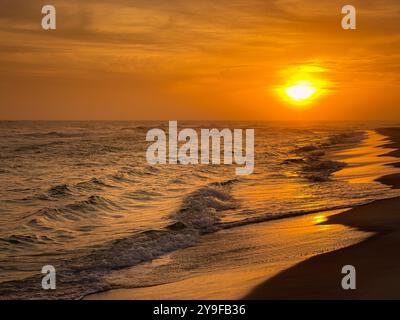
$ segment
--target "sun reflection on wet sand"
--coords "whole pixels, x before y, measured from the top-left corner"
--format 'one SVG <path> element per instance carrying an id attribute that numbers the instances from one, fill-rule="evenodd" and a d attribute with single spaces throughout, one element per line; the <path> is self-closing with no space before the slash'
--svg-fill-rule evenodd
<path id="1" fill-rule="evenodd" d="M 314 220 L 315 224 L 317 224 L 327 221 L 327 219 L 325 215 L 323 214 L 319 214 L 313 217 L 313 222 Z"/>
<path id="2" fill-rule="evenodd" d="M 360 146 L 337 153 L 336 156 L 341 161 L 345 161 L 348 165 L 347 167 L 335 173 L 334 176 L 338 178 L 344 178 L 351 183 L 369 183 L 382 176 L 394 173 L 399 172 L 399 169 L 388 165 L 399 160 L 394 157 L 384 155 L 396 149 L 383 148 L 384 145 L 390 142 L 386 137 L 373 131 L 367 131 L 367 137 Z"/>

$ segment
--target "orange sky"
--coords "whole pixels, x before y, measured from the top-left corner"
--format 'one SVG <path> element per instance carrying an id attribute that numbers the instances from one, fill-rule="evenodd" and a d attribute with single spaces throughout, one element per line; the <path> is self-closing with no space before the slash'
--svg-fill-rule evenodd
<path id="1" fill-rule="evenodd" d="M 120 0 L 76 1 L 0 0 L 0 119 L 108 119 L 112 120 L 161 119 L 310 120 L 371 120 L 400 119 L 400 2 L 396 0 L 368 0 L 350 1 L 357 9 L 357 31 L 346 31 L 341 28 L 341 7 L 348 2 L 332 0 L 168 0 Z M 309 77 L 323 79 L 325 94 L 308 107 L 298 111 L 278 96 L 275 89 L 301 70 L 306 70 Z M 41 6 L 52 3 L 57 8 L 57 31 L 45 31 L 41 29 Z"/>

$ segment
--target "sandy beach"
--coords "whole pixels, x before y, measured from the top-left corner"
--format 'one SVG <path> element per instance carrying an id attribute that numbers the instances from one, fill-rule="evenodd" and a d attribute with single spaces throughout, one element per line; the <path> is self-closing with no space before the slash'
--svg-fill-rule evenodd
<path id="1" fill-rule="evenodd" d="M 166 259 L 162 259 L 142 269 L 135 267 L 117 276 L 123 278 L 136 277 L 145 270 L 145 277 L 154 273 L 169 273 L 168 263 L 172 260 L 180 261 L 182 270 L 189 264 L 184 261 L 208 259 L 212 261 L 214 256 L 230 258 L 228 253 L 241 250 L 244 246 L 251 249 L 247 255 L 245 250 L 242 258 L 249 260 L 247 268 L 222 268 L 218 265 L 208 264 L 209 271 L 199 269 L 185 279 L 150 287 L 117 289 L 88 296 L 84 299 L 309 299 L 399 298 L 398 286 L 400 279 L 397 272 L 400 268 L 400 260 L 396 258 L 397 247 L 400 241 L 398 209 L 400 205 L 400 197 L 374 202 L 348 210 L 322 213 L 252 225 L 232 230 L 227 230 L 208 236 L 197 246 L 185 249 Z M 342 265 L 355 265 L 357 273 L 357 290 L 344 291 L 341 287 Z M 393 150 L 400 147 L 400 129 L 383 129 L 376 132 L 389 137 L 396 142 L 384 146 L 393 155 Z M 400 174 L 391 174 L 380 178 L 380 182 L 395 188 L 400 186 Z M 165 267 L 160 269 L 158 265 L 166 263 Z M 275 237 L 277 231 L 282 237 Z"/>
<path id="2" fill-rule="evenodd" d="M 290 268 L 259 285 L 247 295 L 245 299 L 400 299 L 400 259 L 398 255 L 398 249 L 400 245 L 400 218 L 399 214 L 400 198 L 394 198 L 374 202 L 363 206 L 357 207 L 337 215 L 330 216 L 324 224 L 339 224 L 360 230 L 374 233 L 373 236 L 362 242 L 348 247 L 313 257 Z M 353 265 L 357 272 L 357 290 L 342 290 L 341 285 L 341 268 L 345 265 Z M 398 149 L 390 152 L 391 156 L 400 157 L 400 128 L 384 128 L 376 131 L 390 137 L 392 141 L 387 147 Z M 400 174 L 392 174 L 378 179 L 379 182 L 389 185 L 394 188 L 400 188 Z"/>

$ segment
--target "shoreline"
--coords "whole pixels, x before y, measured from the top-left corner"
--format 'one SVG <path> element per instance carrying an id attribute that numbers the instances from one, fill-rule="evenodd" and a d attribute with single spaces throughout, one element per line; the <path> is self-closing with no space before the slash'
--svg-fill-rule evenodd
<path id="1" fill-rule="evenodd" d="M 271 221 L 267 224 L 263 223 L 220 231 L 220 233 L 206 236 L 200 244 L 171 254 L 170 261 L 196 260 L 209 259 L 214 256 L 222 257 L 226 252 L 233 251 L 241 247 L 225 246 L 223 242 L 234 243 L 246 233 L 246 238 L 241 240 L 246 246 L 258 249 L 251 252 L 252 261 L 247 268 L 233 269 L 218 269 L 219 266 L 208 265 L 214 272 L 194 270 L 193 276 L 185 276 L 175 282 L 169 282 L 152 286 L 117 288 L 85 296 L 84 299 L 94 300 L 103 299 L 179 299 L 237 299 L 248 298 L 248 292 L 252 293 L 263 283 L 280 276 L 286 270 L 290 270 L 298 264 L 312 258 L 328 252 L 334 252 L 342 248 L 346 248 L 354 244 L 363 243 L 373 237 L 373 233 L 338 223 L 333 225 L 330 221 L 322 223 L 339 212 L 348 211 L 350 208 L 324 213 L 319 212 L 308 215 Z M 298 257 L 280 258 L 276 261 L 264 261 L 277 254 L 268 247 L 277 247 L 281 254 L 293 253 L 293 248 L 286 243 L 303 243 L 302 247 L 295 250 Z M 155 261 L 155 270 L 149 272 L 153 267 L 152 263 L 146 267 L 146 273 L 158 275 L 162 273 L 168 273 L 172 270 L 167 268 L 161 269 L 156 265 L 165 263 L 165 258 Z M 122 277 L 127 279 L 136 278 L 144 272 L 144 268 L 133 267 L 122 271 Z M 275 243 L 277 229 L 285 235 L 281 243 Z M 207 246 L 203 246 L 207 243 L 222 250 L 216 254 Z M 219 283 L 223 279 L 225 289 L 219 288 Z M 198 288 L 195 293 L 187 289 L 194 286 Z M 274 296 L 265 298 L 263 293 L 258 299 L 277 298 Z M 204 252 L 210 252 L 205 258 Z"/>
<path id="2" fill-rule="evenodd" d="M 400 258 L 397 253 L 400 245 L 400 197 L 378 200 L 329 217 L 322 225 L 342 225 L 362 231 L 375 233 L 371 237 L 354 245 L 312 257 L 280 273 L 255 287 L 244 299 L 256 299 L 260 300 L 267 299 L 400 299 Z M 382 146 L 397 149 L 386 154 L 395 157 L 400 157 L 400 128 L 384 128 L 375 130 L 381 134 L 387 136 L 394 142 Z M 356 290 L 342 290 L 341 281 L 344 276 L 341 272 L 343 265 L 353 265 L 356 270 Z M 375 180 L 396 189 L 400 189 L 400 172 L 381 177 Z M 398 167 L 398 162 L 392 165 Z"/>
<path id="3" fill-rule="evenodd" d="M 253 270 L 252 268 L 236 270 L 216 270 L 182 278 L 176 282 L 165 283 L 152 286 L 114 289 L 85 296 L 84 300 L 121 299 L 143 299 L 147 300 L 170 299 L 272 299 L 324 299 L 335 298 L 342 299 L 347 297 L 332 293 L 332 288 L 328 288 L 322 283 L 331 283 L 340 288 L 340 282 L 343 276 L 334 261 L 327 264 L 319 265 L 315 268 L 304 267 L 302 276 L 290 275 L 300 266 L 319 257 L 336 253 L 361 244 L 368 244 L 382 233 L 389 232 L 384 227 L 380 228 L 374 227 L 374 222 L 370 220 L 371 224 L 359 225 L 360 217 L 347 214 L 358 208 L 363 211 L 373 203 L 339 211 L 346 214 L 331 213 L 323 214 L 319 213 L 303 216 L 257 224 L 221 231 L 223 236 L 215 234 L 205 237 L 211 237 L 204 243 L 220 243 L 214 247 L 224 246 L 219 242 L 221 238 L 230 243 L 234 243 L 241 236 L 237 232 L 248 230 L 245 241 L 250 247 L 269 246 L 274 242 L 273 238 L 268 238 L 268 234 L 275 235 L 278 227 L 285 235 L 285 243 L 291 231 L 297 233 L 295 242 L 299 240 L 298 236 L 314 234 L 314 242 L 312 251 L 318 249 L 307 257 L 293 257 L 290 261 L 286 260 L 286 265 L 281 261 L 273 263 L 264 263 L 264 258 L 270 255 L 271 251 L 259 251 L 254 253 L 256 258 L 253 263 L 260 264 Z M 192 254 L 198 246 L 185 249 L 181 252 L 173 253 L 172 259 L 177 260 L 205 259 L 204 252 L 208 252 L 209 258 L 216 254 L 208 247 L 199 245 L 197 256 Z M 396 175 L 386 175 L 378 178 L 378 182 L 385 183 L 379 179 L 386 179 L 386 185 L 397 185 L 398 180 Z M 342 244 L 334 235 L 343 232 L 348 232 L 348 244 Z M 135 277 L 144 270 L 133 268 L 123 275 L 128 278 Z M 353 223 L 337 220 L 344 215 L 355 218 Z M 282 251 L 287 251 L 286 244 L 282 243 L 276 246 Z M 314 282 L 317 278 L 317 287 L 307 287 L 307 282 Z M 400 208 L 400 197 L 388 199 L 389 203 L 394 199 L 399 199 L 394 208 Z M 194 286 L 199 289 L 194 293 L 187 289 Z M 327 274 L 329 279 L 318 278 L 322 274 Z M 317 290 L 315 295 L 310 294 L 307 290 Z M 382 208 L 375 208 L 372 212 L 379 212 Z M 161 269 L 153 273 L 159 274 L 164 272 Z M 330 241 L 330 245 L 321 244 L 325 241 Z M 311 238 L 306 238 L 304 243 L 308 243 Z M 225 248 L 226 253 L 233 248 Z M 362 281 L 362 276 L 358 276 L 358 281 Z M 379 134 L 388 135 L 376 130 Z M 223 250 L 216 255 L 224 254 Z M 299 277 L 303 277 L 305 281 L 301 281 Z M 221 288 L 221 281 L 225 284 Z M 328 293 L 324 297 L 325 289 Z M 389 147 L 393 149 L 393 143 Z"/>
<path id="4" fill-rule="evenodd" d="M 85 300 L 199 300 L 239 300 L 260 283 L 303 260 L 316 254 L 335 250 L 362 241 L 370 235 L 341 225 L 329 226 L 322 226 L 318 223 L 343 210 L 336 210 L 332 212 L 320 213 L 243 226 L 236 228 L 222 230 L 217 233 L 206 235 L 197 245 L 177 251 L 145 265 L 139 265 L 115 272 L 109 279 L 113 280 L 124 279 L 123 284 L 138 278 L 142 280 L 149 278 L 158 280 L 164 274 L 178 276 L 172 281 L 164 281 L 154 285 L 115 288 L 86 296 Z M 191 270 L 186 274 L 182 275 L 183 270 Z M 277 230 L 282 236 L 276 237 Z"/>

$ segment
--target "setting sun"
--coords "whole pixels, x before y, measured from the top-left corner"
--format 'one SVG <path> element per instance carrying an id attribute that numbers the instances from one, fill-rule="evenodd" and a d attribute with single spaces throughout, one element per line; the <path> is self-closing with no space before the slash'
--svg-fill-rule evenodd
<path id="1" fill-rule="evenodd" d="M 310 84 L 306 83 L 302 84 L 300 84 L 288 87 L 285 91 L 287 96 L 293 100 L 297 102 L 304 101 L 309 99 L 316 93 L 317 89 Z"/>
<path id="2" fill-rule="evenodd" d="M 282 80 L 282 84 L 276 88 L 276 92 L 280 97 L 284 101 L 290 106 L 296 107 L 296 109 L 303 109 L 307 106 L 311 106 L 319 98 L 331 92 L 332 83 L 328 79 L 328 69 L 320 64 L 315 63 L 313 64 L 309 64 L 293 66 L 281 70 L 279 74 Z"/>
<path id="3" fill-rule="evenodd" d="M 304 106 L 310 104 L 317 99 L 317 97 L 321 95 L 323 90 L 324 90 L 320 80 L 298 80 L 294 81 L 289 81 L 284 85 L 278 88 L 278 93 L 284 101 L 291 105 L 300 106 Z"/>

